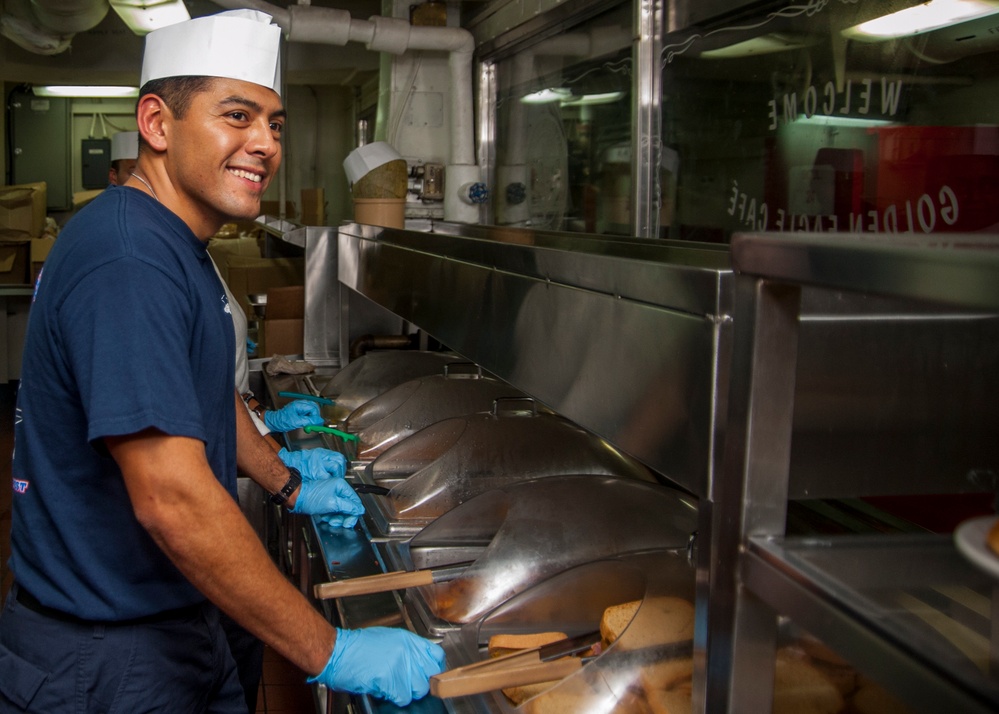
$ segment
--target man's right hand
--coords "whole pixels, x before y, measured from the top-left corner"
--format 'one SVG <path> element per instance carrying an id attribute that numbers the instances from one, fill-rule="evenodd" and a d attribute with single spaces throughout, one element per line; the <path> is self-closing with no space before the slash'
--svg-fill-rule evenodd
<path id="1" fill-rule="evenodd" d="M 309 683 L 319 682 L 332 689 L 360 694 L 367 694 L 386 699 L 401 707 L 409 704 L 412 700 L 421 698 L 429 693 L 429 677 L 444 671 L 445 654 L 440 646 L 403 629 L 383 627 L 370 627 L 358 630 L 338 629 L 334 649 L 324 670 L 318 676 L 308 679 Z"/>

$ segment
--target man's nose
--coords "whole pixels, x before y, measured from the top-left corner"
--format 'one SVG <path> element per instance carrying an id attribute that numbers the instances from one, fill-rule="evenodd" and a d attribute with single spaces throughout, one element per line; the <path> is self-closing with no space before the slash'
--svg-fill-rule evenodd
<path id="1" fill-rule="evenodd" d="M 280 140 L 276 135 L 267 119 L 262 118 L 252 124 L 247 144 L 247 152 L 253 155 L 269 158 L 277 154 L 281 149 Z"/>

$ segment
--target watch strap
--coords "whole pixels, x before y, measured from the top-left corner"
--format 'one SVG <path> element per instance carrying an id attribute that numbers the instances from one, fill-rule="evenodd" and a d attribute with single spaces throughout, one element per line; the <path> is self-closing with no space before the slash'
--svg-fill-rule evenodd
<path id="1" fill-rule="evenodd" d="M 279 505 L 285 504 L 293 493 L 302 484 L 302 477 L 300 471 L 293 467 L 287 467 L 289 472 L 289 479 L 279 491 L 271 495 L 269 499 L 272 504 Z"/>

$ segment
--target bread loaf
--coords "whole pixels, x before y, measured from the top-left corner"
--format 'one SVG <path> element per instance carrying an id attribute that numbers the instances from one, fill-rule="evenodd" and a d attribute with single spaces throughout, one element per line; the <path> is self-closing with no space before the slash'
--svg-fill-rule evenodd
<path id="1" fill-rule="evenodd" d="M 629 635 L 627 646 L 631 649 L 666 644 L 693 639 L 695 606 L 688 600 L 676 597 L 657 597 L 633 601 L 610 607 L 605 610 L 599 626 L 603 642 L 607 645 L 614 643 L 623 634 L 641 607 L 643 608 L 643 628 Z"/>

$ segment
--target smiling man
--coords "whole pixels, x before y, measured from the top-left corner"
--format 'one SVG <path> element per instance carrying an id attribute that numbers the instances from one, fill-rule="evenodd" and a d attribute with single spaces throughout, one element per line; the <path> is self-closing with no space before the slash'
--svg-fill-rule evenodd
<path id="1" fill-rule="evenodd" d="M 279 94 L 279 29 L 262 13 L 236 10 L 166 28 L 148 35 L 136 116 L 141 139 L 138 165 L 124 187 L 110 187 L 65 226 L 38 282 L 26 338 L 15 438 L 11 571 L 16 576 L 0 620 L 0 712 L 246 712 L 246 704 L 220 622 L 220 609 L 331 689 L 374 694 L 402 705 L 427 693 L 429 677 L 444 666 L 440 647 L 401 629 L 335 630 L 276 569 L 236 504 L 236 472 L 239 467 L 294 513 L 359 515 L 359 500 L 342 477 L 308 478 L 285 466 L 256 430 L 233 387 L 234 338 L 225 292 L 207 255 L 207 241 L 225 221 L 257 216 L 261 197 L 280 164 L 285 111 Z"/>

